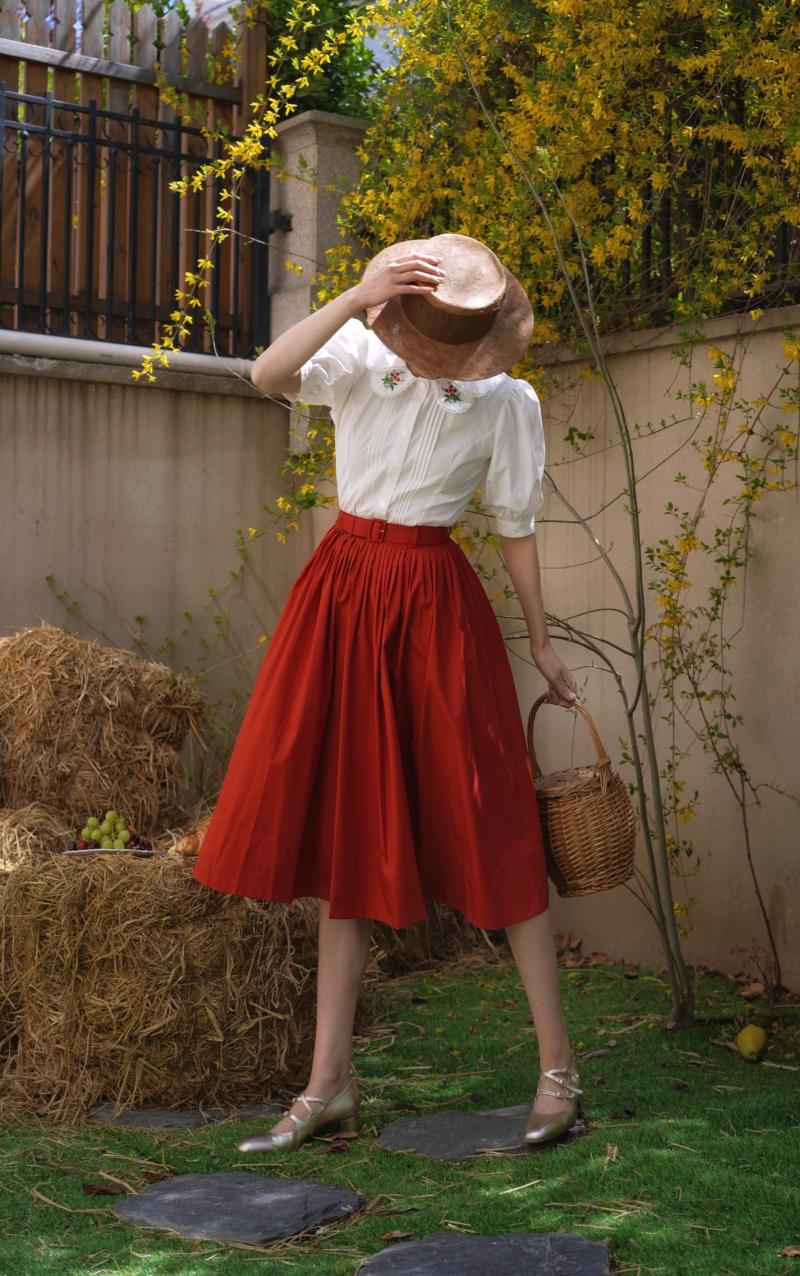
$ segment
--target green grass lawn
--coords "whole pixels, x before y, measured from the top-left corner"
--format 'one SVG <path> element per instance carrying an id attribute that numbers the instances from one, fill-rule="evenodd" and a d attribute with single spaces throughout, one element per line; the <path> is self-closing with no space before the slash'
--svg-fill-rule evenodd
<path id="1" fill-rule="evenodd" d="M 568 1025 L 578 1053 L 607 1051 L 578 1062 L 591 1129 L 587 1136 L 566 1145 L 549 1145 L 516 1157 L 488 1156 L 450 1164 L 382 1150 L 371 1139 L 376 1131 L 415 1104 L 424 1113 L 448 1107 L 503 1106 L 531 1101 L 536 1081 L 535 1039 L 514 967 L 496 962 L 482 968 L 465 965 L 397 981 L 381 990 L 379 1027 L 356 1043 L 365 1129 L 355 1141 L 315 1140 L 294 1153 L 266 1158 L 238 1153 L 234 1143 L 250 1125 L 231 1123 L 199 1130 L 146 1133 L 90 1126 L 5 1125 L 0 1149 L 0 1273 L 18 1276 L 95 1272 L 128 1274 L 294 1272 L 301 1276 L 350 1276 L 361 1259 L 391 1243 L 380 1238 L 395 1232 L 414 1238 L 446 1229 L 483 1232 L 568 1230 L 609 1244 L 614 1272 L 687 1276 L 774 1276 L 794 1270 L 793 1259 L 777 1257 L 782 1248 L 800 1242 L 800 1154 L 798 1150 L 800 1006 L 777 1006 L 767 1064 L 750 1064 L 713 1040 L 732 1040 L 742 1022 L 759 1019 L 759 1004 L 744 1004 L 734 983 L 717 975 L 698 978 L 698 1025 L 670 1035 L 665 1029 L 670 994 L 665 979 L 643 969 L 631 980 L 620 966 L 596 966 L 560 971 Z M 113 1197 L 85 1194 L 83 1184 L 145 1187 L 147 1174 L 208 1171 L 248 1167 L 272 1176 L 305 1177 L 358 1190 L 370 1204 L 365 1214 L 303 1241 L 265 1251 L 196 1243 L 122 1225 L 107 1209 Z"/>

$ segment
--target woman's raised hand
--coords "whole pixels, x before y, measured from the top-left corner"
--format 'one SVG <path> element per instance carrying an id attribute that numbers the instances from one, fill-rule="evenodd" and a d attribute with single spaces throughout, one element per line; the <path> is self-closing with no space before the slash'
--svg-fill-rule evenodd
<path id="1" fill-rule="evenodd" d="M 382 304 L 395 296 L 405 293 L 432 293 L 445 276 L 438 264 L 439 258 L 414 253 L 383 264 L 368 279 L 362 279 L 352 290 L 362 309 L 366 309 Z"/>

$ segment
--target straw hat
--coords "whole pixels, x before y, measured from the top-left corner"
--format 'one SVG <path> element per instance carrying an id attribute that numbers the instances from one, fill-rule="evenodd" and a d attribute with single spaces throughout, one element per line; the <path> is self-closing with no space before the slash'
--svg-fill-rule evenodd
<path id="1" fill-rule="evenodd" d="M 439 257 L 445 277 L 434 292 L 401 294 L 380 305 L 366 309 L 367 324 L 388 348 L 412 365 L 424 377 L 434 379 L 444 377 L 475 381 L 507 370 L 522 357 L 530 343 L 534 322 L 531 304 L 521 284 L 488 247 L 476 239 L 456 233 L 445 233 L 426 239 L 402 241 L 381 250 L 369 262 L 362 277 L 366 279 L 387 262 L 415 253 Z"/>

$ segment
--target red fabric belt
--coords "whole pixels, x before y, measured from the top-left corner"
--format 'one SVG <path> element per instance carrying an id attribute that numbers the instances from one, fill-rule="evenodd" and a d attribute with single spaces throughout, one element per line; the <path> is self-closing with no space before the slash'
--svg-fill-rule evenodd
<path id="1" fill-rule="evenodd" d="M 340 511 L 337 517 L 335 525 L 343 530 L 369 539 L 397 543 L 427 545 L 445 541 L 450 537 L 450 527 L 442 525 L 409 525 L 393 523 L 377 518 L 367 518 Z"/>

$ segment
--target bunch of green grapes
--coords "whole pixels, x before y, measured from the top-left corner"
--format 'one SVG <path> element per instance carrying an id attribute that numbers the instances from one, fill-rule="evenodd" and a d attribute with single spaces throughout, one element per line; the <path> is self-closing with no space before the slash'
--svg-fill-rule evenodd
<path id="1" fill-rule="evenodd" d="M 126 818 L 113 809 L 106 812 L 105 817 L 101 820 L 94 816 L 90 816 L 81 830 L 80 837 L 71 842 L 70 849 L 104 849 L 113 850 L 140 849 L 150 849 L 150 844 L 140 836 L 134 826 L 129 824 Z"/>

